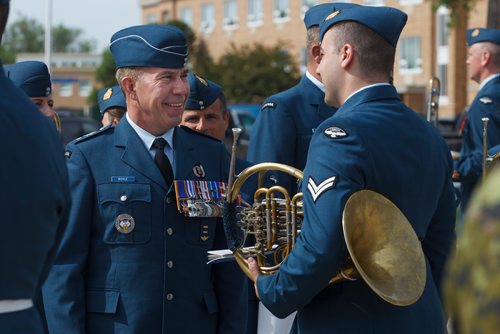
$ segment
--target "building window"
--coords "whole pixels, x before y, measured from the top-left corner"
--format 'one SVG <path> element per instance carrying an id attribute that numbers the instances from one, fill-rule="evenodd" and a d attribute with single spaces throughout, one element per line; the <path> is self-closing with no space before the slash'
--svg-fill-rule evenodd
<path id="1" fill-rule="evenodd" d="M 92 89 L 90 80 L 84 79 L 86 80 L 80 80 L 79 87 L 79 95 L 83 97 L 85 97 L 89 96 Z"/>
<path id="2" fill-rule="evenodd" d="M 300 18 L 303 19 L 307 10 L 314 6 L 318 4 L 318 0 L 302 0 L 301 9 L 301 14 Z"/>
<path id="3" fill-rule="evenodd" d="M 288 21 L 289 20 L 290 10 L 288 2 L 288 0 L 274 0 L 273 15 L 273 21 L 278 22 Z"/>
<path id="4" fill-rule="evenodd" d="M 440 6 L 437 11 L 436 21 L 436 38 L 437 50 L 436 54 L 437 58 L 436 60 L 437 68 L 437 75 L 440 81 L 441 89 L 439 102 L 444 105 L 448 103 L 449 96 L 448 85 L 448 75 L 449 53 L 448 39 L 449 29 L 449 11 L 446 7 Z"/>
<path id="5" fill-rule="evenodd" d="M 225 0 L 224 3 L 224 21 L 223 21 L 225 28 L 233 28 L 237 25 L 238 21 L 237 4 L 236 0 Z"/>
<path id="6" fill-rule="evenodd" d="M 190 26 L 192 25 L 192 9 L 188 7 L 185 7 L 180 10 L 180 17 L 182 21 Z"/>
<path id="7" fill-rule="evenodd" d="M 373 6 L 383 6 L 384 4 L 384 0 L 364 0 L 364 5 Z"/>
<path id="8" fill-rule="evenodd" d="M 263 15 L 262 0 L 248 0 L 248 14 L 247 19 L 249 27 L 250 26 L 255 26 L 262 25 L 263 23 Z"/>
<path id="9" fill-rule="evenodd" d="M 61 82 L 60 86 L 60 90 L 59 95 L 62 97 L 68 97 L 73 96 L 73 83 L 71 82 Z"/>
<path id="10" fill-rule="evenodd" d="M 421 46 L 421 41 L 420 37 L 402 37 L 399 43 L 399 70 L 401 74 L 421 73 L 422 69 Z"/>
<path id="11" fill-rule="evenodd" d="M 214 5 L 212 4 L 202 4 L 202 18 L 201 22 L 200 31 L 205 32 L 203 33 L 208 33 L 212 32 L 215 26 L 214 11 Z"/>
<path id="12" fill-rule="evenodd" d="M 156 17 L 156 16 L 157 15 L 151 14 L 146 17 L 146 22 L 149 24 L 155 24 L 157 22 Z"/>

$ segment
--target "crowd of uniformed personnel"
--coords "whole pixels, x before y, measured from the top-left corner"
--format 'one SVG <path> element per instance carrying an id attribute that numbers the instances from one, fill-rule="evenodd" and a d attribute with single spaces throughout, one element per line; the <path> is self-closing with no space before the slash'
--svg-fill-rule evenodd
<path id="1" fill-rule="evenodd" d="M 231 260 L 207 265 L 207 251 L 229 248 L 226 233 L 218 210 L 200 210 L 198 204 L 214 209 L 229 191 L 226 183 L 231 176 L 230 155 L 223 142 L 230 118 L 222 86 L 188 71 L 188 47 L 183 32 L 174 26 L 142 25 L 124 28 L 111 36 L 110 49 L 115 61 L 117 85 L 101 89 L 97 95 L 104 128 L 70 142 L 64 150 L 56 128 L 60 124 L 53 108 L 50 74 L 44 62 L 28 61 L 7 66 L 0 72 L 1 214 L 0 333 L 251 333 L 446 333 L 448 320 L 453 333 L 493 333 L 500 330 L 498 318 L 499 220 L 498 171 L 489 170 L 487 164 L 500 148 L 500 29 L 473 28 L 467 32 L 469 75 L 481 86 L 468 111 L 459 160 L 454 161 L 438 129 L 402 103 L 392 82 L 395 50 L 408 16 L 398 9 L 332 2 L 311 7 L 304 17 L 308 55 L 307 71 L 296 86 L 265 99 L 251 134 L 247 161 L 236 159 L 236 173 L 258 162 L 279 162 L 305 171 L 300 184 L 283 174 L 266 174 L 265 184 L 281 185 L 291 193 L 303 191 L 303 222 L 295 245 L 274 275 L 262 275 L 253 259 L 248 260 L 255 286 Z M 372 190 L 393 203 L 405 215 L 419 240 L 425 259 L 425 284 L 419 300 L 403 308 L 384 301 L 361 279 L 328 286 L 329 279 L 340 270 L 348 253 L 342 225 L 344 207 L 351 196 L 361 190 Z M 6 26 L 10 0 L 0 0 L 0 34 Z M 251 203 L 256 185 L 255 179 L 242 189 L 242 199 Z M 456 251 L 456 216 L 458 204 L 461 208 L 460 227 Z M 456 190 L 453 181 L 461 182 L 461 191 Z M 192 199 L 180 198 L 189 192 Z"/>

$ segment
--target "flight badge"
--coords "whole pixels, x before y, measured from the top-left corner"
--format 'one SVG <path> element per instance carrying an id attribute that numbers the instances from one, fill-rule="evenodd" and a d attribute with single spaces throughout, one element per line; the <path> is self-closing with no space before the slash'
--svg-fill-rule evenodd
<path id="1" fill-rule="evenodd" d="M 116 217 L 115 222 L 115 227 L 120 233 L 127 234 L 131 233 L 134 230 L 135 226 L 135 221 L 133 217 L 131 215 L 127 214 L 121 214 Z"/>
<path id="2" fill-rule="evenodd" d="M 205 176 L 205 172 L 203 166 L 202 167 L 201 163 L 197 163 L 193 168 L 194 175 L 199 178 L 204 178 Z"/>

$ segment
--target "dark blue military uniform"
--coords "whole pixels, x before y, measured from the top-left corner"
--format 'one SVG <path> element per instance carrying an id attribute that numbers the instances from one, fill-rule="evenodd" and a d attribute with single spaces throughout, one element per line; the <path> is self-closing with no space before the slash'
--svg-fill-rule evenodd
<path id="1" fill-rule="evenodd" d="M 106 128 L 97 133 L 69 144 L 66 153 L 73 201 L 78 204 L 71 212 L 68 228 L 57 259 L 44 290 L 49 328 L 54 333 L 141 333 L 240 333 L 246 325 L 246 285 L 244 276 L 234 263 L 207 265 L 207 250 L 227 248 L 221 221 L 217 218 L 189 218 L 178 212 L 174 188 L 167 189 L 165 180 L 139 137 L 131 127 L 127 119 L 123 118 L 115 128 Z M 175 178 L 179 180 L 209 180 L 226 181 L 228 176 L 228 154 L 222 143 L 182 127 L 176 127 L 173 138 Z M 116 225 L 117 217 L 122 214 L 133 216 L 135 228 L 128 234 L 120 232 Z M 205 176 L 199 179 L 194 167 L 202 165 Z"/>
<path id="2" fill-rule="evenodd" d="M 252 129 L 247 159 L 253 163 L 268 162 L 277 162 L 293 166 L 301 170 L 305 167 L 308 148 L 312 135 L 319 124 L 335 112 L 335 108 L 327 106 L 324 102 L 324 93 L 309 79 L 304 75 L 299 83 L 290 89 L 270 97 L 263 103 L 260 113 Z M 293 193 L 297 191 L 296 180 L 289 176 L 278 172 L 275 176 L 277 182 Z"/>
<path id="3" fill-rule="evenodd" d="M 467 122 L 464 128 L 463 132 L 461 153 L 456 168 L 459 174 L 459 179 L 461 182 L 461 206 L 462 212 L 466 210 L 468 203 L 475 186 L 482 175 L 483 147 L 483 125 L 482 118 L 487 117 L 489 118 L 487 129 L 487 147 L 490 148 L 500 144 L 500 73 L 496 77 L 486 83 L 479 91 L 473 101 L 467 113 Z"/>
<path id="4" fill-rule="evenodd" d="M 302 189 L 304 195 L 304 221 L 296 246 L 282 265 L 278 275 L 259 277 L 258 284 L 261 300 L 268 309 L 279 317 L 283 317 L 298 309 L 297 324 L 300 333 L 329 333 L 334 329 L 340 333 L 365 333 L 371 331 L 382 333 L 443 333 L 444 322 L 438 290 L 446 258 L 454 237 L 455 201 L 453 184 L 451 180 L 452 162 L 446 145 L 434 129 L 400 101 L 394 87 L 386 85 L 367 89 L 354 95 L 330 118 L 319 126 L 312 139 Z M 423 295 L 416 304 L 406 307 L 398 307 L 385 302 L 373 292 L 363 280 L 342 283 L 326 288 L 327 282 L 338 270 L 348 256 L 342 230 L 342 212 L 349 195 L 360 189 L 369 189 L 384 195 L 394 203 L 409 220 L 422 243 L 427 265 L 427 283 Z M 307 189 L 325 183 L 326 179 L 333 181 L 331 185 L 314 192 Z"/>
<path id="5" fill-rule="evenodd" d="M 500 144 L 500 73 L 491 74 L 492 68 L 488 68 L 490 75 L 480 81 L 481 86 L 467 113 L 467 122 L 463 130 L 460 158 L 456 164 L 455 169 L 458 175 L 458 181 L 461 181 L 461 209 L 462 213 L 466 211 L 469 200 L 479 178 L 481 177 L 483 168 L 483 125 L 482 118 L 489 118 L 487 129 L 487 149 Z M 477 43 L 492 43 L 500 46 L 500 29 L 494 29 L 474 28 L 467 30 L 466 38 L 468 46 L 470 47 Z M 480 65 L 484 67 L 478 71 L 484 72 L 487 67 Z M 478 63 L 479 59 L 474 58 L 473 61 Z M 490 63 L 495 61 L 495 59 L 490 59 Z"/>
<path id="6" fill-rule="evenodd" d="M 396 333 L 444 333 L 445 323 L 439 292 L 445 261 L 454 241 L 455 195 L 452 179 L 453 167 L 449 149 L 435 128 L 402 103 L 394 86 L 387 83 L 378 83 L 373 85 L 366 85 L 351 94 L 334 115 L 319 125 L 312 138 L 302 184 L 304 217 L 300 234 L 294 247 L 274 276 L 258 276 L 257 284 L 262 303 L 276 316 L 283 318 L 297 309 L 296 328 L 299 333 Z M 422 245 L 426 266 L 426 284 L 422 295 L 418 301 L 410 306 L 402 307 L 389 304 L 372 291 L 362 279 L 346 281 L 328 287 L 329 280 L 338 273 L 348 256 L 342 225 L 343 210 L 348 199 L 353 193 L 363 189 L 370 190 L 385 196 L 398 207 L 411 224 Z M 360 6 L 332 12 L 319 27 L 321 36 L 334 24 L 347 21 L 357 22 L 381 36 L 388 44 L 380 47 L 394 47 L 408 16 L 394 8 Z M 348 74 L 337 69 L 339 75 L 351 85 L 360 84 L 360 79 L 346 79 Z M 332 64 L 342 56 L 329 53 L 326 57 Z M 329 94 L 338 93 L 337 98 L 343 97 L 338 90 L 327 87 Z M 327 49 L 332 52 L 332 34 Z"/>
<path id="7" fill-rule="evenodd" d="M 63 147 L 53 123 L 43 116 L 33 102 L 6 77 L 3 71 L 0 71 L 0 139 L 2 156 L 1 171 L 0 175 L 1 179 L 2 198 L 0 202 L 0 209 L 2 216 L 0 223 L 1 236 L 0 241 L 1 251 L 0 300 L 35 299 L 54 259 L 55 245 L 60 238 L 67 220 L 70 203 L 67 172 L 63 156 Z M 36 309 L 32 307 L 14 312 L 0 313 L 0 333 L 43 333 L 43 325 Z"/>

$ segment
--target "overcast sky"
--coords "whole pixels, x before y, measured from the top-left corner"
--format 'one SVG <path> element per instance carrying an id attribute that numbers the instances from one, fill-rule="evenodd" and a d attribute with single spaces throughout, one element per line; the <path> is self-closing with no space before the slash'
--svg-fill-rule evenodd
<path id="1" fill-rule="evenodd" d="M 117 31 L 128 26 L 140 24 L 140 0 L 10 0 L 10 13 L 8 23 L 14 22 L 22 15 L 38 20 L 44 27 L 48 1 L 52 1 L 52 25 L 55 26 L 61 24 L 69 28 L 79 28 L 83 30 L 82 38 L 87 39 L 91 38 L 96 40 L 98 44 L 96 51 L 99 53 L 108 46 L 111 35 Z"/>

